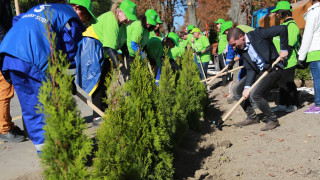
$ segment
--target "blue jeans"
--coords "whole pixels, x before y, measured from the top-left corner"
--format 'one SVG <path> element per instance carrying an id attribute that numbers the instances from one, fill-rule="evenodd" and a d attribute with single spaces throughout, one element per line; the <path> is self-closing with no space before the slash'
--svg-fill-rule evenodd
<path id="1" fill-rule="evenodd" d="M 313 80 L 314 86 L 314 99 L 315 97 L 314 101 L 316 106 L 319 107 L 320 107 L 320 61 L 314 61 L 310 63 L 310 68 Z"/>
<path id="2" fill-rule="evenodd" d="M 198 67 L 200 73 L 200 77 L 202 80 L 205 79 L 206 76 L 207 78 L 207 70 L 209 62 L 203 62 L 202 64 L 204 72 L 205 72 L 205 76 L 204 78 L 203 72 L 200 64 L 197 60 L 197 56 L 195 54 L 194 60 L 196 64 Z"/>

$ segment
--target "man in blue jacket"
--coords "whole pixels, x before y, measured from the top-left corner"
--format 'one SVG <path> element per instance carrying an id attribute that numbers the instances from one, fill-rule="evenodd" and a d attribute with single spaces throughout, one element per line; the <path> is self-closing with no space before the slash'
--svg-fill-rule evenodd
<path id="1" fill-rule="evenodd" d="M 48 58 L 51 54 L 49 41 L 46 36 L 46 25 L 49 25 L 49 29 L 57 35 L 55 39 L 57 50 L 61 50 L 66 53 L 69 60 L 73 59 L 77 50 L 77 43 L 82 39 L 82 32 L 86 29 L 82 23 L 86 23 L 91 19 L 95 20 L 91 11 L 92 5 L 90 0 L 71 0 L 70 5 L 62 4 L 44 4 L 36 6 L 32 8 L 24 14 L 19 15 L 19 19 L 6 35 L 0 46 L 0 52 L 2 59 L 2 71 L 5 77 L 10 77 L 19 99 L 26 127 L 30 138 L 39 152 L 44 142 L 43 128 L 44 122 L 44 115 L 37 112 L 36 106 L 39 104 L 38 95 L 38 91 L 43 81 L 47 81 L 46 70 L 48 66 Z"/>
<path id="2" fill-rule="evenodd" d="M 269 91 L 276 82 L 281 78 L 284 65 L 282 61 L 275 66 L 255 87 L 251 92 L 248 91 L 257 79 L 262 75 L 264 71 L 268 70 L 279 55 L 271 39 L 276 36 L 280 36 L 280 58 L 283 59 L 288 56 L 288 32 L 286 26 L 275 26 L 267 29 L 262 28 L 258 28 L 255 30 L 245 34 L 240 28 L 234 28 L 230 29 L 227 36 L 228 43 L 234 48 L 245 62 L 244 64 L 247 71 L 247 76 L 240 81 L 234 88 L 234 95 L 236 99 L 245 98 L 241 105 L 247 115 L 246 120 L 235 124 L 236 126 L 240 127 L 259 123 L 260 122 L 255 112 L 250 103 L 249 98 L 263 113 L 265 115 L 268 122 L 261 130 L 264 131 L 271 130 L 279 126 L 279 122 L 276 116 L 272 111 L 268 103 L 264 98 L 264 94 Z"/>

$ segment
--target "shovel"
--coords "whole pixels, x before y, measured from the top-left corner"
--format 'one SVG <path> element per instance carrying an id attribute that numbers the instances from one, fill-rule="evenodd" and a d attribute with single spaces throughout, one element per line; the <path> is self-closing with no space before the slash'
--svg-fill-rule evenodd
<path id="1" fill-rule="evenodd" d="M 249 93 L 251 92 L 253 88 L 255 88 L 258 83 L 271 71 L 275 64 L 276 64 L 281 60 L 279 56 L 269 69 L 262 74 L 258 79 L 250 88 L 248 91 Z M 227 119 L 232 113 L 241 103 L 241 102 L 245 100 L 244 97 L 240 97 L 242 98 L 233 106 L 231 110 L 229 110 L 229 112 L 223 117 L 222 121 L 223 121 L 222 123 L 227 120 Z"/>

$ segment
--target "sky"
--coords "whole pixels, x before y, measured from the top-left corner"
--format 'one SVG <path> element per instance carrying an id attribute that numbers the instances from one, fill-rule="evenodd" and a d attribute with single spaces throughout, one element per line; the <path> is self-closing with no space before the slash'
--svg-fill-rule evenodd
<path id="1" fill-rule="evenodd" d="M 175 9 L 176 13 L 181 14 L 181 16 L 178 16 L 174 17 L 174 21 L 173 23 L 177 31 L 181 30 L 180 28 L 184 23 L 185 19 L 184 18 L 185 12 L 186 14 L 185 10 L 185 6 L 184 6 L 180 4 L 176 4 L 176 8 Z"/>
<path id="2" fill-rule="evenodd" d="M 174 20 L 174 25 L 177 31 L 182 30 L 180 28 L 184 23 L 185 20 L 184 17 L 175 17 Z"/>

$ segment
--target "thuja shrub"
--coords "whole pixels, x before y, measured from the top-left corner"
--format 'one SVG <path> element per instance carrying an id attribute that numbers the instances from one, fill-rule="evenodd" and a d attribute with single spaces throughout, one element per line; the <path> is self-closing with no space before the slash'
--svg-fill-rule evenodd
<path id="1" fill-rule="evenodd" d="M 73 77 L 66 72 L 69 66 L 66 55 L 59 51 L 55 51 L 55 42 L 51 39 L 55 39 L 55 34 L 51 33 L 47 33 L 51 35 L 48 37 L 51 42 L 52 48 L 51 56 L 48 60 L 48 65 L 47 74 L 48 78 L 47 82 L 44 82 L 39 91 L 39 100 L 42 105 L 38 105 L 39 111 L 45 115 L 45 123 L 44 127 L 45 133 L 45 142 L 40 155 L 42 164 L 44 169 L 43 174 L 46 179 L 85 179 L 89 176 L 89 172 L 85 164 L 87 160 L 87 155 L 91 154 L 92 142 L 84 132 L 86 125 L 84 120 L 80 116 L 80 111 L 78 110 L 76 102 L 72 95 L 71 89 Z"/>
<path id="2" fill-rule="evenodd" d="M 115 91 L 108 87 L 110 95 L 107 100 L 108 108 L 102 124 L 97 133 L 98 147 L 97 157 L 94 162 L 94 171 L 95 177 L 99 178 L 103 177 L 107 179 L 172 179 L 173 175 L 173 171 L 172 164 L 173 156 L 170 150 L 170 137 L 166 129 L 166 123 L 158 118 L 157 113 L 157 100 L 159 92 L 154 79 L 148 69 L 146 59 L 140 59 L 138 54 L 131 66 L 131 71 L 130 80 L 122 87 Z M 114 76 L 109 84 L 111 85 L 118 79 Z"/>
<path id="3" fill-rule="evenodd" d="M 171 141 L 173 146 L 177 145 L 182 138 L 188 128 L 188 124 L 185 117 L 183 110 L 177 102 L 177 95 L 176 86 L 177 88 L 176 80 L 178 71 L 173 72 L 168 56 L 166 55 L 163 61 L 161 70 L 161 74 L 159 84 L 158 112 L 158 115 L 161 121 L 165 122 L 167 132 L 170 136 Z"/>
<path id="4" fill-rule="evenodd" d="M 188 123 L 190 129 L 199 130 L 200 118 L 204 116 L 204 112 L 208 104 L 208 100 L 205 85 L 202 83 L 200 81 L 199 71 L 196 64 L 194 63 L 193 56 L 191 51 L 187 51 L 184 55 L 181 61 L 182 71 L 181 71 L 176 90 L 177 96 L 176 100 L 179 107 L 184 113 L 184 117 Z"/>

